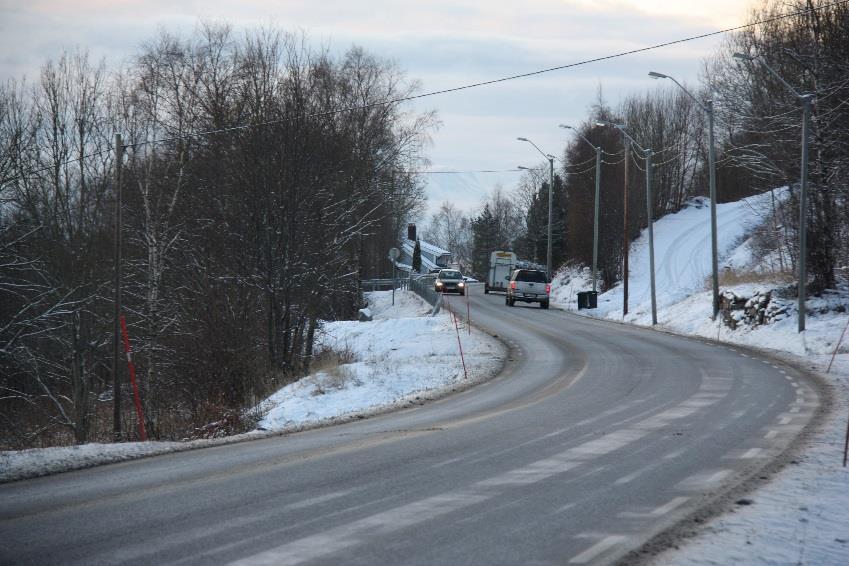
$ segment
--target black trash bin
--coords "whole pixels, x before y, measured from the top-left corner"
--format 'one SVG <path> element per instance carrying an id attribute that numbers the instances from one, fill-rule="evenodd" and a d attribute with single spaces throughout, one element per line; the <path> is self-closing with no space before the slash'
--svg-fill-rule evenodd
<path id="1" fill-rule="evenodd" d="M 593 309 L 597 308 L 597 297 L 598 293 L 594 291 L 586 291 L 577 293 L 578 303 L 578 309 Z"/>

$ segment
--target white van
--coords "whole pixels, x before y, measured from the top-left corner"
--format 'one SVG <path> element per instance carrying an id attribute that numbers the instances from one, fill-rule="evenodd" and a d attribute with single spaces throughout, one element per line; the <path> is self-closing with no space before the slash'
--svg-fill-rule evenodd
<path id="1" fill-rule="evenodd" d="M 510 277 L 517 263 L 517 257 L 515 253 L 507 251 L 495 251 L 491 253 L 490 262 L 490 266 L 485 283 L 485 293 L 487 294 L 491 291 L 495 291 L 506 292 L 509 284 Z"/>

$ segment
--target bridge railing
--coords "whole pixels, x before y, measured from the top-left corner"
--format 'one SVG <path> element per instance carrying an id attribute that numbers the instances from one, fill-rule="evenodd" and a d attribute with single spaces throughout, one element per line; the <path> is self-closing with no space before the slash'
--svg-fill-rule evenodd
<path id="1" fill-rule="evenodd" d="M 390 278 L 382 279 L 370 279 L 361 281 L 361 287 L 364 292 L 369 291 L 379 291 L 392 290 L 394 282 L 396 285 L 395 289 L 406 289 L 408 281 L 406 277 L 402 278 L 400 277 L 394 280 Z"/>
<path id="2" fill-rule="evenodd" d="M 434 275 L 414 275 L 408 280 L 409 290 L 413 291 L 431 305 L 435 305 L 439 296 L 434 287 L 436 276 Z"/>

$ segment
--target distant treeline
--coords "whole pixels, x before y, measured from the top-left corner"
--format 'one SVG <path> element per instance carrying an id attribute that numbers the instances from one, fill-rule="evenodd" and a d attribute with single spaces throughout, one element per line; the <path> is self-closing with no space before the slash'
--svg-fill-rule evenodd
<path id="1" fill-rule="evenodd" d="M 757 61 L 742 62 L 732 57 L 735 52 L 759 56 L 800 93 L 814 93 L 810 140 L 808 234 L 808 289 L 814 293 L 833 286 L 841 267 L 849 266 L 849 5 L 825 1 L 766 2 L 750 14 L 749 22 L 773 20 L 730 35 L 714 55 L 702 63 L 701 81 L 696 85 L 683 85 L 702 103 L 712 98 L 716 110 L 717 202 L 728 202 L 783 186 L 791 187 L 789 200 L 775 199 L 773 210 L 753 236 L 756 254 L 769 260 L 775 271 L 795 275 L 798 258 L 799 194 L 802 112 L 798 98 Z M 589 265 L 592 260 L 593 211 L 595 182 L 595 145 L 604 150 L 601 174 L 599 266 L 603 290 L 622 280 L 622 268 L 625 164 L 629 164 L 628 202 L 629 238 L 634 239 L 647 225 L 644 154 L 634 147 L 626 156 L 623 135 L 615 128 L 596 125 L 600 120 L 623 125 L 640 146 L 653 149 L 652 215 L 655 219 L 680 209 L 689 198 L 708 195 L 708 120 L 701 106 L 669 80 L 662 80 L 654 90 L 626 97 L 618 107 L 607 105 L 600 91 L 583 124 L 571 124 L 587 141 L 577 136 L 561 151 L 553 186 L 552 256 L 555 268 L 567 263 Z M 521 257 L 546 263 L 549 163 L 545 162 L 523 176 L 518 188 L 497 188 L 470 217 L 448 202 L 434 215 L 427 230 L 428 238 L 453 251 L 465 268 L 479 275 L 485 274 L 492 249 L 514 249 Z M 811 8 L 822 8 L 786 18 L 772 19 Z M 664 73 L 669 69 L 644 69 Z"/>

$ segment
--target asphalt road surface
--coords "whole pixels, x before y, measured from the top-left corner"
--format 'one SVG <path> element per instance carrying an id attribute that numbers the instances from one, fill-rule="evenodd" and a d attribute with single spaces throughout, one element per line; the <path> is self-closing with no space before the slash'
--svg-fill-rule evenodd
<path id="1" fill-rule="evenodd" d="M 0 486 L 0 563 L 9 564 L 185 563 L 190 564 L 583 564 L 612 562 L 696 509 L 717 492 L 733 484 L 781 452 L 811 418 L 819 402 L 815 390 L 792 368 L 722 346 L 540 309 L 535 305 L 505 306 L 503 295 L 484 295 L 479 287 L 472 292 L 472 318 L 511 345 L 510 359 L 501 375 L 485 384 L 423 406 L 344 425 L 233 445 L 161 456 Z"/>

